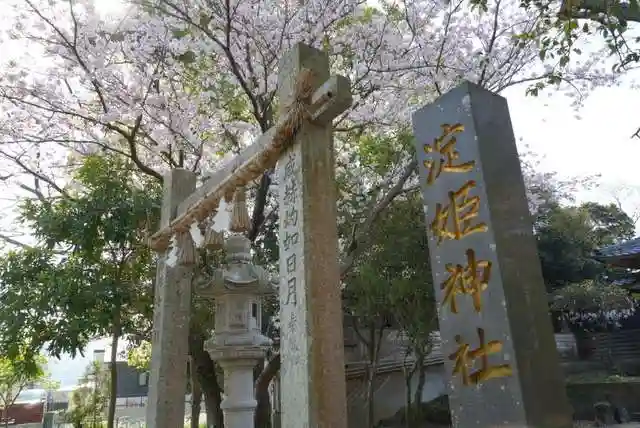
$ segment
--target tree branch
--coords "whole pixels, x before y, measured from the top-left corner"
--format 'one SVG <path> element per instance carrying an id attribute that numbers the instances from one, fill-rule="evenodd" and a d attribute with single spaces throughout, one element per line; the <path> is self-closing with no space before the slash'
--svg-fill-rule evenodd
<path id="1" fill-rule="evenodd" d="M 256 196 L 252 216 L 252 225 L 248 237 L 253 242 L 257 237 L 264 222 L 265 218 L 264 210 L 266 205 L 269 189 L 271 182 L 270 171 L 267 171 L 262 175 Z"/>
<path id="2" fill-rule="evenodd" d="M 9 236 L 2 234 L 0 234 L 0 240 L 2 240 L 12 245 L 25 249 L 33 249 L 33 247 L 27 244 L 21 242 Z"/>
<path id="3" fill-rule="evenodd" d="M 281 366 L 281 360 L 280 353 L 276 352 L 271 358 L 256 380 L 254 386 L 256 396 L 260 396 L 259 391 L 265 391 L 268 387 L 271 381 L 279 371 Z"/>
<path id="4" fill-rule="evenodd" d="M 417 168 L 417 161 L 415 157 L 404 169 L 399 179 L 396 183 L 378 203 L 374 206 L 365 220 L 359 227 L 360 232 L 355 234 L 353 241 L 347 247 L 347 253 L 340 268 L 340 276 L 342 280 L 352 267 L 358 255 L 362 253 L 366 247 L 369 233 L 375 222 L 379 216 L 391 203 L 395 198 L 403 192 L 404 185 L 415 172 Z"/>
<path id="5" fill-rule="evenodd" d="M 496 3 L 493 22 L 493 27 L 491 37 L 487 48 L 485 54 L 485 61 L 482 67 L 482 71 L 478 83 L 480 85 L 484 85 L 485 81 L 485 78 L 488 68 L 490 62 L 489 57 L 493 51 L 494 45 L 496 41 L 498 33 L 500 10 L 500 1 L 497 1 Z"/>
<path id="6" fill-rule="evenodd" d="M 128 144 L 131 158 L 134 163 L 142 172 L 151 176 L 162 182 L 164 177 L 159 173 L 143 163 L 139 158 L 137 153 L 137 149 L 135 141 L 136 136 L 140 128 L 142 119 L 142 115 L 139 115 L 136 119 L 134 126 L 130 134 L 126 139 Z"/>
<path id="7" fill-rule="evenodd" d="M 56 184 L 53 180 L 46 176 L 38 172 L 27 166 L 24 162 L 19 159 L 19 156 L 13 156 L 9 154 L 2 150 L 0 150 L 0 156 L 1 156 L 13 162 L 21 168 L 25 172 L 39 180 L 43 181 L 57 191 L 62 195 L 67 198 L 71 199 L 69 194 L 61 187 Z"/>

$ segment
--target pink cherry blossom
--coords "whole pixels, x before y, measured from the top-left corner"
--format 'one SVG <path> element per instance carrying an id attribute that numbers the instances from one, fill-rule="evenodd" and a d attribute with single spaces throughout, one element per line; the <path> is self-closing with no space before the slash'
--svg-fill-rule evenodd
<path id="1" fill-rule="evenodd" d="M 403 173 L 413 168 L 411 151 L 402 145 L 397 159 L 387 170 L 372 170 L 358 154 L 360 136 L 392 137 L 408 127 L 411 112 L 466 79 L 498 92 L 513 85 L 547 79 L 558 67 L 553 61 L 541 62 L 536 39 L 514 39 L 519 34 L 536 31 L 544 19 L 556 19 L 518 6 L 518 2 L 491 0 L 485 13 L 472 10 L 468 0 L 384 0 L 373 2 L 358 0 L 229 0 L 221 3 L 202 0 L 121 0 L 121 7 L 105 15 L 93 0 L 10 0 L 4 6 L 14 22 L 3 21 L 2 41 L 13 47 L 1 60 L 3 72 L 0 76 L 0 154 L 17 174 L 37 175 L 39 181 L 58 191 L 63 190 L 68 164 L 67 153 L 114 152 L 131 158 L 142 171 L 160 178 L 166 169 L 181 166 L 198 172 L 215 168 L 226 153 L 238 151 L 275 123 L 278 107 L 275 95 L 279 58 L 295 43 L 301 41 L 328 51 L 333 71 L 351 78 L 354 106 L 335 121 L 338 175 L 350 182 L 348 193 L 364 195 L 356 205 L 364 207 L 388 194 L 415 185 L 415 175 Z M 569 65 L 562 74 L 568 88 L 585 93 L 594 85 L 613 84 L 616 76 L 603 67 L 603 56 L 595 56 L 578 66 Z"/>

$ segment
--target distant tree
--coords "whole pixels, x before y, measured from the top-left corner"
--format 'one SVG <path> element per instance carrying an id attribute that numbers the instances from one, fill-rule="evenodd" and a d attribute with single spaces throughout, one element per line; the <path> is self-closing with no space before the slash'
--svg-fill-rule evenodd
<path id="1" fill-rule="evenodd" d="M 99 362 L 92 362 L 87 369 L 80 381 L 80 385 L 71 393 L 69 408 L 64 417 L 66 422 L 73 425 L 73 428 L 82 428 L 84 424 L 91 423 L 95 426 L 101 426 L 105 407 L 108 405 L 110 392 L 109 381 L 109 374 Z"/>
<path id="2" fill-rule="evenodd" d="M 138 345 L 131 348 L 127 354 L 127 359 L 128 365 L 135 368 L 139 370 L 149 370 L 151 357 L 151 342 L 146 340 L 142 340 Z"/>
<path id="3" fill-rule="evenodd" d="M 606 266 L 595 260 L 593 254 L 596 249 L 632 238 L 635 231 L 634 221 L 615 204 L 604 205 L 592 202 L 588 202 L 579 206 L 564 206 L 554 204 L 544 211 L 539 212 L 535 220 L 535 230 L 544 279 L 549 291 L 573 283 L 579 283 L 585 280 L 591 280 L 606 272 Z"/>
<path id="4" fill-rule="evenodd" d="M 408 410 L 420 402 L 425 381 L 424 359 L 431 350 L 431 332 L 437 328 L 436 316 L 428 247 L 421 196 L 416 190 L 396 199 L 372 227 L 369 236 L 370 248 L 357 260 L 353 271 L 345 280 L 345 307 L 352 320 L 358 337 L 366 349 L 368 362 L 365 381 L 367 390 L 369 426 L 373 426 L 373 387 L 384 333 L 390 328 L 396 329 L 404 338 L 406 355 L 412 363 L 406 372 L 407 402 Z M 414 375 L 418 375 L 418 387 L 411 391 L 411 381 Z"/>
<path id="5" fill-rule="evenodd" d="M 17 358 L 10 359 L 6 357 L 0 357 L 0 399 L 2 407 L 2 416 L 5 428 L 9 426 L 9 410 L 14 404 L 21 392 L 29 388 L 31 384 L 44 382 L 48 377 L 45 370 L 46 364 L 46 359 L 42 356 L 35 357 L 35 359 L 27 361 L 22 357 L 18 356 Z"/>
<path id="6" fill-rule="evenodd" d="M 353 274 L 347 280 L 347 286 L 344 293 L 344 300 L 349 322 L 365 351 L 365 363 L 366 361 L 364 381 L 366 403 L 367 409 L 365 427 L 373 428 L 375 423 L 374 416 L 374 402 L 375 382 L 381 348 L 385 334 L 391 325 L 392 309 L 389 303 L 388 297 L 391 285 L 380 276 L 371 262 L 354 268 Z"/>
<path id="7" fill-rule="evenodd" d="M 544 280 L 548 290 L 552 290 L 570 283 L 576 283 L 586 279 L 592 279 L 604 271 L 604 266 L 592 258 L 591 253 L 598 247 L 593 238 L 592 229 L 584 213 L 573 207 L 563 207 L 558 205 L 550 210 L 544 217 L 537 219 L 536 236 Z"/>
<path id="8" fill-rule="evenodd" d="M 155 181 L 139 173 L 119 157 L 92 155 L 81 159 L 81 165 L 74 173 L 72 182 L 62 198 L 26 200 L 21 208 L 22 219 L 39 241 L 38 246 L 15 251 L 0 259 L 0 279 L 5 289 L 0 299 L 0 344 L 9 357 L 15 355 L 14 343 L 30 343 L 30 354 L 35 354 L 45 345 L 53 355 L 59 356 L 61 352 L 82 352 L 90 339 L 109 335 L 112 339 L 110 397 L 107 425 L 113 428 L 115 419 L 116 363 L 118 343 L 122 337 L 134 335 L 149 335 L 153 285 L 153 255 L 145 242 L 145 230 L 152 228 L 159 211 L 160 188 Z"/>
<path id="9" fill-rule="evenodd" d="M 380 232 L 377 237 L 377 243 L 385 243 L 385 250 L 378 254 L 378 261 L 384 260 L 380 270 L 389 283 L 389 304 L 393 314 L 392 321 L 395 327 L 402 333 L 405 346 L 405 398 L 407 427 L 418 426 L 421 416 L 422 392 L 426 383 L 426 371 L 425 360 L 433 348 L 433 334 L 438 328 L 437 315 L 427 237 L 424 222 L 424 210 L 421 195 L 417 192 L 412 192 L 394 203 L 380 221 Z M 416 387 L 412 388 L 414 378 Z"/>
<path id="10" fill-rule="evenodd" d="M 579 209 L 585 213 L 587 217 L 587 222 L 591 225 L 592 229 L 593 238 L 596 244 L 601 247 L 619 243 L 632 239 L 635 235 L 635 222 L 627 213 L 622 210 L 618 204 L 612 203 L 605 205 L 593 202 L 588 202 L 581 205 Z"/>

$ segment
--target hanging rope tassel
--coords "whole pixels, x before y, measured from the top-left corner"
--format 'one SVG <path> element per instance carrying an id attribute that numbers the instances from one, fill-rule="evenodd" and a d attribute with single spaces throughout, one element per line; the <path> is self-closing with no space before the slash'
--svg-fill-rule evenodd
<path id="1" fill-rule="evenodd" d="M 198 225 L 203 238 L 203 241 L 201 247 L 208 250 L 218 250 L 222 248 L 224 244 L 224 235 L 223 231 L 218 231 L 214 230 L 213 225 L 213 219 L 217 215 L 217 210 L 213 210 L 210 214 L 209 218 L 202 220 Z"/>
<path id="2" fill-rule="evenodd" d="M 224 234 L 221 230 L 220 232 L 216 231 L 209 227 L 206 231 L 204 241 L 204 247 L 208 249 L 217 250 L 222 248 L 224 244 Z"/>
<path id="3" fill-rule="evenodd" d="M 185 232 L 179 232 L 176 237 L 178 249 L 177 260 L 179 265 L 186 266 L 194 265 L 196 262 L 196 249 L 189 230 Z"/>
<path id="4" fill-rule="evenodd" d="M 217 250 L 222 248 L 224 244 L 224 236 L 223 232 L 218 232 L 212 229 L 208 229 L 205 238 L 205 245 L 207 249 Z"/>
<path id="5" fill-rule="evenodd" d="M 246 196 L 244 187 L 240 187 L 236 190 L 232 214 L 229 227 L 231 232 L 242 233 L 247 232 L 251 226 L 250 220 L 246 203 Z"/>

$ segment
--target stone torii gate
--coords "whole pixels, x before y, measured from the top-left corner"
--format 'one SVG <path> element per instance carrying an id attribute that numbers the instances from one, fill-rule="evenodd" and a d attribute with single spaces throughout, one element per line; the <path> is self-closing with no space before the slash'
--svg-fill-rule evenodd
<path id="1" fill-rule="evenodd" d="M 329 63 L 326 53 L 299 43 L 284 55 L 279 64 L 278 93 L 282 111 L 278 123 L 197 189 L 195 173 L 181 169 L 174 169 L 165 177 L 161 229 L 150 238 L 149 245 L 159 253 L 154 311 L 154 326 L 150 383 L 147 412 L 147 426 L 154 428 L 177 428 L 183 426 L 186 385 L 192 268 L 195 258 L 195 247 L 190 231 L 194 225 L 201 225 L 214 216 L 222 199 L 230 200 L 235 191 L 275 166 L 279 187 L 281 344 L 282 428 L 320 427 L 345 428 L 347 424 L 341 298 L 340 298 L 334 161 L 332 138 L 332 120 L 352 104 L 349 79 L 341 76 L 329 76 Z M 171 246 L 178 246 L 178 265 L 166 262 Z"/>

